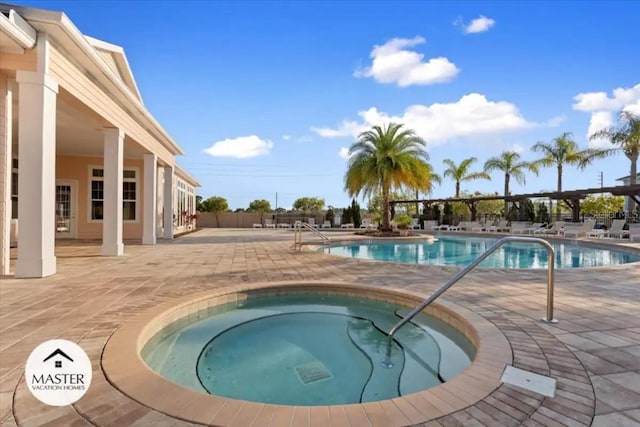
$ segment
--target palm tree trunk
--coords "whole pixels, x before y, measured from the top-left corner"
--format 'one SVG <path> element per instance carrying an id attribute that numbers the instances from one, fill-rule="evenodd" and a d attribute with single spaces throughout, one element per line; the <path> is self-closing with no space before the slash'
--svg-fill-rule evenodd
<path id="1" fill-rule="evenodd" d="M 630 185 L 635 185 L 637 182 L 637 164 L 639 153 L 633 153 L 630 158 L 631 162 L 630 175 L 630 182 L 629 180 Z M 634 211 L 635 209 L 635 201 L 630 197 L 628 197 L 629 201 L 629 212 L 630 216 Z"/>
<path id="2" fill-rule="evenodd" d="M 557 176 L 557 191 L 560 192 L 562 191 L 562 175 L 563 171 L 562 166 L 561 164 L 557 166 L 557 171 L 558 175 Z M 560 206 L 559 200 L 556 209 L 557 209 L 556 218 L 557 221 L 559 221 L 561 217 Z"/>
<path id="3" fill-rule="evenodd" d="M 460 196 L 460 181 L 456 181 L 456 187 L 455 198 L 459 198 Z"/>
<path id="4" fill-rule="evenodd" d="M 383 187 L 382 192 L 382 202 L 383 206 L 382 219 L 382 228 L 381 226 L 382 231 L 391 231 L 390 223 L 389 200 L 389 190 Z"/>
<path id="5" fill-rule="evenodd" d="M 510 174 L 506 172 L 505 176 L 504 193 L 505 200 L 504 201 L 504 217 L 506 218 L 508 214 L 508 210 L 509 206 L 508 202 L 506 198 L 509 194 Z"/>

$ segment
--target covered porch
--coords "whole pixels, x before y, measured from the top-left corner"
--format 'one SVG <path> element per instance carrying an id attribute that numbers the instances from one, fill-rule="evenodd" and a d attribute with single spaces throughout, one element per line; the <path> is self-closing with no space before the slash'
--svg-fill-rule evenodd
<path id="1" fill-rule="evenodd" d="M 157 238 L 173 239 L 174 234 L 177 180 L 188 181 L 192 189 L 197 183 L 184 171 L 176 172 L 175 154 L 183 154 L 181 150 L 144 107 L 122 48 L 84 36 L 63 14 L 38 10 L 17 8 L 0 14 L 3 39 L 0 66 L 0 157 L 3 167 L 1 192 L 2 250 L 0 261 L 0 274 L 21 277 L 45 277 L 56 273 L 56 244 L 67 239 L 100 240 L 100 256 L 119 256 L 124 254 L 124 240 L 154 245 Z M 17 41 L 11 30 L 20 30 Z M 10 261 L 12 249 L 15 254 L 15 262 Z"/>

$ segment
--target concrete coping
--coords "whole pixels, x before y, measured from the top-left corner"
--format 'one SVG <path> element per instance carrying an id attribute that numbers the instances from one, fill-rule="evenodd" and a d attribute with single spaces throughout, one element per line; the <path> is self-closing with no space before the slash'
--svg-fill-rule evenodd
<path id="1" fill-rule="evenodd" d="M 195 391 L 171 382 L 148 367 L 142 358 L 141 352 L 147 342 L 163 329 L 175 322 L 206 313 L 210 307 L 228 303 L 269 296 L 304 294 L 353 296 L 386 301 L 401 306 L 412 308 L 421 302 L 427 295 L 396 288 L 380 288 L 342 283 L 310 282 L 247 283 L 174 299 L 138 315 L 127 322 L 112 335 L 105 346 L 101 361 L 104 373 L 111 384 L 127 396 L 143 405 L 175 418 L 194 423 L 221 425 L 247 425 L 252 422 L 243 418 L 252 413 L 255 425 L 279 425 L 275 420 L 283 419 L 282 425 L 290 425 L 294 418 L 303 425 L 321 424 L 336 424 L 360 418 L 368 424 L 370 419 L 381 425 L 402 425 L 423 423 L 463 409 L 483 399 L 500 386 L 500 379 L 506 366 L 512 363 L 512 351 L 508 341 L 496 326 L 482 317 L 456 304 L 441 300 L 426 308 L 423 312 L 447 323 L 467 337 L 476 348 L 475 357 L 470 366 L 459 375 L 439 386 L 389 400 L 359 404 L 324 406 L 289 406 L 259 403 L 226 398 Z"/>

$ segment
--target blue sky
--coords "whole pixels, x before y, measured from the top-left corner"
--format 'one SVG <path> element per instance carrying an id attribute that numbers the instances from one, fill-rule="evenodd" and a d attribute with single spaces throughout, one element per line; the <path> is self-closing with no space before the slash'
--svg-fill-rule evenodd
<path id="1" fill-rule="evenodd" d="M 608 125 L 623 107 L 640 114 L 640 58 L 636 52 L 640 37 L 640 3 L 632 1 L 506 2 L 384 2 L 380 1 L 324 2 L 185 2 L 96 2 L 28 1 L 19 4 L 65 12 L 84 34 L 123 46 L 147 107 L 187 153 L 178 162 L 201 181 L 200 196 L 223 195 L 232 208 L 247 207 L 251 200 L 264 198 L 288 209 L 297 197 L 322 197 L 330 206 L 345 206 L 349 200 L 342 186 L 348 160 L 341 155 L 363 128 L 390 120 L 403 121 L 425 139 L 435 172 L 443 172 L 442 159 L 450 158 L 457 162 L 475 155 L 479 171 L 486 159 L 515 147 L 527 161 L 538 157 L 528 149 L 538 140 L 548 141 L 564 132 L 573 132 L 576 142 L 586 148 L 588 131 Z M 568 166 L 564 174 L 564 189 L 596 187 L 602 171 L 605 185 L 616 185 L 615 179 L 629 174 L 629 160 L 620 153 L 580 171 Z M 528 174 L 526 186 L 512 185 L 513 193 L 555 190 L 556 169 L 543 169 L 538 177 Z M 496 172 L 492 181 L 463 182 L 462 191 L 502 192 L 504 178 Z M 433 190 L 432 197 L 448 197 L 454 195 L 454 183 L 447 179 Z"/>

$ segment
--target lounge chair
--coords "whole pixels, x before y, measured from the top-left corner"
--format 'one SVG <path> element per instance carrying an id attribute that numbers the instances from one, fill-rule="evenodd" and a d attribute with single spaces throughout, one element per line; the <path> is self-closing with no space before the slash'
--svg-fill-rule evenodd
<path id="1" fill-rule="evenodd" d="M 292 226 L 288 223 L 278 223 L 277 226 L 277 228 L 289 228 Z"/>
<path id="2" fill-rule="evenodd" d="M 433 220 L 425 220 L 423 225 L 425 230 L 433 230 L 433 226 L 437 226 L 437 221 Z"/>
<path id="3" fill-rule="evenodd" d="M 412 218 L 412 224 L 410 226 L 411 229 L 420 229 L 420 225 L 419 218 Z"/>
<path id="4" fill-rule="evenodd" d="M 321 224 L 321 228 L 331 228 L 332 226 L 330 221 L 324 221 L 322 225 Z"/>
<path id="5" fill-rule="evenodd" d="M 475 222 L 471 227 L 471 231 L 476 232 L 480 231 L 481 232 L 488 231 L 488 230 L 492 225 L 486 224 L 488 223 L 483 223 Z"/>
<path id="6" fill-rule="evenodd" d="M 525 234 L 525 230 L 526 230 L 530 227 L 531 227 L 532 223 L 527 221 L 515 221 L 511 223 L 511 228 L 510 232 L 513 234 Z"/>
<path id="7" fill-rule="evenodd" d="M 533 224 L 526 228 L 522 229 L 522 234 L 535 234 L 537 230 L 544 229 L 543 225 L 545 225 L 542 223 L 533 223 Z"/>
<path id="8" fill-rule="evenodd" d="M 265 228 L 276 228 L 276 226 L 272 219 L 265 219 Z"/>
<path id="9" fill-rule="evenodd" d="M 316 228 L 318 228 L 319 224 L 316 224 L 315 220 L 314 218 L 310 218 L 308 219 L 308 223 L 311 227 Z"/>
<path id="10" fill-rule="evenodd" d="M 557 235 L 561 235 L 563 233 L 564 227 L 564 223 L 560 221 L 556 221 L 548 228 L 541 228 L 533 232 L 535 233 L 534 234 Z"/>
<path id="11" fill-rule="evenodd" d="M 352 223 L 343 223 L 345 224 L 341 224 L 341 228 L 346 229 L 350 229 L 354 228 L 354 224 Z"/>
<path id="12" fill-rule="evenodd" d="M 263 227 L 261 223 L 253 223 L 253 227 L 254 229 L 258 228 L 262 228 Z"/>
<path id="13" fill-rule="evenodd" d="M 640 224 L 629 224 L 629 236 L 630 242 L 634 242 L 636 241 L 640 242 Z"/>
<path id="14" fill-rule="evenodd" d="M 361 223 L 359 228 L 364 229 L 368 228 L 370 221 L 367 219 L 363 219 Z"/>
<path id="15" fill-rule="evenodd" d="M 577 238 L 583 235 L 585 236 L 594 229 L 596 222 L 595 220 L 589 220 L 577 226 L 572 226 L 570 230 L 565 227 L 564 236 L 565 237 Z"/>
<path id="16" fill-rule="evenodd" d="M 611 228 L 604 233 L 604 237 L 617 238 L 623 238 L 630 235 L 630 230 L 622 230 L 626 222 L 624 219 L 616 219 L 612 221 Z"/>
<path id="17" fill-rule="evenodd" d="M 510 232 L 511 229 L 509 225 L 509 221 L 507 220 L 500 220 L 497 225 L 490 226 L 487 231 L 494 232 Z"/>
<path id="18" fill-rule="evenodd" d="M 456 227 L 456 231 L 465 230 L 467 230 L 469 226 L 470 223 L 467 221 L 461 221 Z"/>

